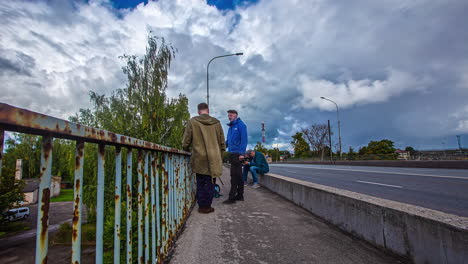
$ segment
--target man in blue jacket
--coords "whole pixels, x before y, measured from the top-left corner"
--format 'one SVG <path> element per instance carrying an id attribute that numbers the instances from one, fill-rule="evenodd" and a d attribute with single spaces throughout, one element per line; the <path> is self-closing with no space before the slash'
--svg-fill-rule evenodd
<path id="1" fill-rule="evenodd" d="M 231 167 L 230 171 L 231 175 L 231 189 L 229 194 L 229 198 L 223 203 L 227 204 L 232 204 L 238 201 L 244 201 L 244 188 L 242 176 L 242 166 L 241 159 L 243 159 L 243 154 L 245 153 L 247 145 L 247 130 L 246 126 L 242 120 L 238 118 L 238 114 L 236 110 L 228 110 L 228 116 L 230 123 L 228 124 L 229 128 L 227 136 L 226 145 L 227 149 L 230 154 L 229 160 L 230 160 Z"/>
<path id="2" fill-rule="evenodd" d="M 247 184 L 247 180 L 248 172 L 250 171 L 252 175 L 253 181 L 252 189 L 253 188 L 259 188 L 257 173 L 260 174 L 264 174 L 269 172 L 269 166 L 265 157 L 261 152 L 250 150 L 248 150 L 246 154 L 246 155 L 250 157 L 250 162 L 246 161 L 244 163 L 243 176 L 244 186 L 248 185 Z"/>

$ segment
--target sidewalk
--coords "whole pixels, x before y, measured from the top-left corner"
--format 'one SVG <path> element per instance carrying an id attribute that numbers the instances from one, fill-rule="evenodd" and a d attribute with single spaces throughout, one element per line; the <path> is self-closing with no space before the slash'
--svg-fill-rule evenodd
<path id="1" fill-rule="evenodd" d="M 229 190 L 229 171 L 225 168 L 222 179 L 225 184 L 221 186 L 222 197 L 214 200 L 213 206 L 216 211 L 211 214 L 205 215 L 198 213 L 196 206 L 190 216 L 183 232 L 176 243 L 176 248 L 171 263 L 275 263 L 401 263 L 400 261 L 359 240 L 353 238 L 344 234 L 337 229 L 328 225 L 308 212 L 264 188 L 253 189 L 245 186 L 245 201 L 230 205 L 221 204 L 227 197 Z"/>

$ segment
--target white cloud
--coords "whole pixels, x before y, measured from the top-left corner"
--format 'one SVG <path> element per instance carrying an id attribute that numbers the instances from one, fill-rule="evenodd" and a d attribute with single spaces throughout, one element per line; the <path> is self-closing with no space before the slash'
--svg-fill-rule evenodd
<path id="1" fill-rule="evenodd" d="M 449 117 L 449 118 L 454 120 L 455 124 L 455 131 L 459 133 L 468 133 L 468 103 L 466 106 L 456 112 L 451 114 Z"/>
<path id="2" fill-rule="evenodd" d="M 468 8 L 466 1 L 454 0 L 448 4 L 443 1 L 376 1 L 366 0 L 333 2 L 320 0 L 302 1 L 260 1 L 254 5 L 225 12 L 208 5 L 205 0 L 166 0 L 152 1 L 127 10 L 115 10 L 105 0 L 85 2 L 65 1 L 1 1 L 0 7 L 0 101 L 64 118 L 89 105 L 87 92 L 91 90 L 108 94 L 115 89 L 124 87 L 126 79 L 121 70 L 124 62 L 117 57 L 124 54 L 144 55 L 148 31 L 165 38 L 179 50 L 170 71 L 168 94 L 173 97 L 182 92 L 188 96 L 192 113 L 197 103 L 205 100 L 206 82 L 206 64 L 212 57 L 232 52 L 244 52 L 245 56 L 217 59 L 210 67 L 211 108 L 215 116 L 224 119 L 226 108 L 237 108 L 248 124 L 252 143 L 260 139 L 260 122 L 265 121 L 268 127 L 267 136 L 270 144 L 275 137 L 279 144 L 288 144 L 292 132 L 310 123 L 320 121 L 325 113 L 316 110 L 333 110 L 334 105 L 318 98 L 324 96 L 334 100 L 343 108 L 354 106 L 365 107 L 384 103 L 395 104 L 389 111 L 378 108 L 391 122 L 406 114 L 403 105 L 411 105 L 416 110 L 412 116 L 420 122 L 411 131 L 412 135 L 433 128 L 434 120 L 454 112 L 462 106 L 468 93 L 463 87 L 467 83 L 461 69 L 467 64 L 468 35 L 462 25 L 468 22 L 464 9 Z M 355 128 L 347 126 L 344 134 L 359 131 L 362 125 L 356 122 Z M 370 114 L 360 116 L 370 124 L 379 119 Z M 444 130 L 457 131 L 458 123 L 454 121 Z M 428 104 L 435 109 L 425 110 Z M 451 92 L 457 86 L 457 93 Z"/>
<path id="3" fill-rule="evenodd" d="M 305 75 L 299 76 L 299 90 L 302 96 L 300 102 L 300 106 L 306 108 L 318 108 L 326 110 L 334 110 L 336 107 L 329 102 L 321 99 L 322 96 L 335 101 L 340 107 L 345 108 L 358 104 L 365 104 L 383 102 L 388 100 L 392 97 L 400 95 L 406 92 L 412 92 L 423 91 L 428 83 L 423 80 L 416 78 L 406 73 L 394 70 L 388 70 L 388 77 L 384 80 L 372 80 L 368 79 L 356 80 L 351 79 L 344 83 L 336 83 L 326 80 L 314 80 Z"/>

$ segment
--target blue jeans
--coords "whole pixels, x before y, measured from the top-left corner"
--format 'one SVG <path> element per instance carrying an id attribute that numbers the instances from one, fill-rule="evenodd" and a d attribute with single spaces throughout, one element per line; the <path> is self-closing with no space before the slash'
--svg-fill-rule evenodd
<path id="1" fill-rule="evenodd" d="M 250 171 L 252 175 L 253 180 L 253 184 L 254 184 L 258 183 L 258 179 L 257 174 L 259 170 L 259 168 L 255 166 L 252 166 L 244 165 L 243 172 L 243 178 L 244 182 L 248 182 L 247 181 L 248 172 Z"/>

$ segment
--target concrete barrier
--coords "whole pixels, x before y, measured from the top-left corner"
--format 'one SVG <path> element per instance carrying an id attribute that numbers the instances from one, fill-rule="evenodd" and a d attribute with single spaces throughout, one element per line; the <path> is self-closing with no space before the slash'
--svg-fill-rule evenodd
<path id="1" fill-rule="evenodd" d="M 456 216 L 425 208 L 387 200 L 335 188 L 316 184 L 274 174 L 267 174 L 259 177 L 261 185 L 293 202 L 344 231 L 384 249 L 409 259 L 415 263 L 432 263 L 436 264 L 443 263 L 468 263 L 468 218 Z"/>
<path id="2" fill-rule="evenodd" d="M 327 165 L 335 165 L 358 166 L 368 166 L 391 167 L 399 167 L 422 168 L 433 168 L 456 169 L 468 169 L 468 161 L 457 161 L 441 160 L 427 161 L 423 160 L 419 161 L 392 160 L 380 160 L 346 161 L 336 161 L 332 162 L 328 161 L 321 161 L 304 160 L 300 161 L 292 161 L 282 162 L 279 164 L 304 164 Z"/>

